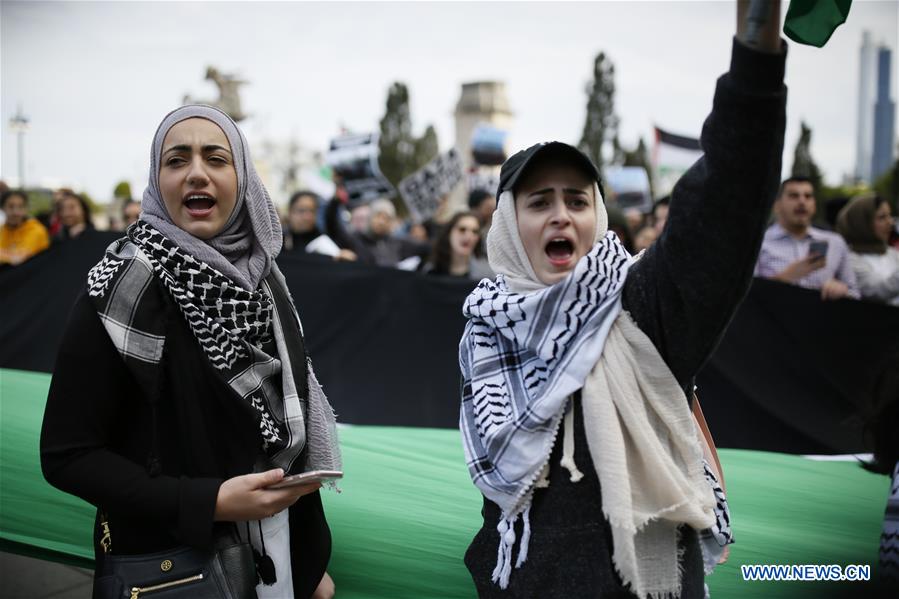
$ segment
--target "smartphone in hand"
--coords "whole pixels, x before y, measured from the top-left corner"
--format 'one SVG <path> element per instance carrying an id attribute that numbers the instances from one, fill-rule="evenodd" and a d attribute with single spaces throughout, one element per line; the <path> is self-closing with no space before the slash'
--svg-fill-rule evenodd
<path id="1" fill-rule="evenodd" d="M 287 476 L 279 482 L 273 485 L 266 487 L 266 489 L 281 489 L 293 486 L 314 483 L 318 482 L 322 483 L 340 479 L 343 475 L 343 471 L 319 470 L 299 474 Z"/>
<path id="2" fill-rule="evenodd" d="M 809 257 L 814 256 L 812 255 L 818 256 L 822 259 L 826 257 L 827 252 L 829 243 L 825 240 L 813 240 L 810 244 L 808 253 Z"/>

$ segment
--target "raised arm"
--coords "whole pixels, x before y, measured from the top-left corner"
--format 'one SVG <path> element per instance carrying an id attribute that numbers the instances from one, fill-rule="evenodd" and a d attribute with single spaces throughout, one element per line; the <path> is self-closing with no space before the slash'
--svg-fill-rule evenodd
<path id="1" fill-rule="evenodd" d="M 630 270 L 624 291 L 623 304 L 643 331 L 650 337 L 682 386 L 689 390 L 693 378 L 713 350 L 749 287 L 770 208 L 780 178 L 785 122 L 786 89 L 783 83 L 786 48 L 779 38 L 779 2 L 771 2 L 767 23 L 762 28 L 752 49 L 748 44 L 748 2 L 739 2 L 738 23 L 729 72 L 719 78 L 711 112 L 700 135 L 704 156 L 683 175 L 672 191 L 668 220 L 660 238 Z"/>

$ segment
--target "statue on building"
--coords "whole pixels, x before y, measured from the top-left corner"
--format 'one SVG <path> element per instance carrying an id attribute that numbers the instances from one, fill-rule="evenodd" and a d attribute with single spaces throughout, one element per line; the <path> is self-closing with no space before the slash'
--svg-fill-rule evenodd
<path id="1" fill-rule="evenodd" d="M 185 94 L 183 104 L 198 103 L 207 104 L 219 108 L 228 114 L 236 121 L 240 121 L 249 116 L 242 110 L 239 92 L 239 87 L 248 81 L 241 80 L 230 74 L 223 73 L 214 67 L 208 66 L 205 79 L 215 83 L 219 91 L 219 98 L 215 100 L 196 99 Z"/>

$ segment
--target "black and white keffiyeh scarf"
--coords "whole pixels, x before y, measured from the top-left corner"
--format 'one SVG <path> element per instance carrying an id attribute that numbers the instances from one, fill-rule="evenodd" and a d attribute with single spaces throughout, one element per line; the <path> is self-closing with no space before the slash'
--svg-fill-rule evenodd
<path id="1" fill-rule="evenodd" d="M 341 469 L 333 413 L 305 356 L 297 356 L 307 372 L 292 372 L 284 330 L 300 325 L 284 280 L 274 263 L 270 274 L 256 291 L 246 290 L 212 267 L 185 252 L 152 226 L 141 220 L 128 228 L 127 238 L 113 243 L 102 260 L 88 274 L 88 292 L 112 341 L 138 380 L 153 385 L 165 342 L 165 325 L 157 295 L 149 292 L 155 278 L 176 304 L 208 360 L 222 379 L 258 414 L 262 449 L 273 465 L 292 473 L 313 469 Z M 287 313 L 282 313 L 273 297 L 277 294 L 286 299 Z M 270 355 L 262 348 L 271 346 L 273 340 L 277 355 Z M 302 464 L 298 458 L 305 448 L 306 454 Z"/>
<path id="2" fill-rule="evenodd" d="M 609 232 L 576 266 L 562 282 L 527 294 L 510 291 L 502 274 L 493 282 L 483 279 L 466 300 L 462 312 L 468 319 L 460 345 L 460 363 L 463 379 L 460 425 L 469 473 L 481 492 L 500 507 L 504 516 L 498 527 L 501 539 L 500 556 L 493 578 L 505 589 L 511 572 L 511 552 L 515 541 L 514 522 L 522 513 L 525 517 L 525 537 L 529 537 L 527 513 L 536 483 L 550 456 L 569 397 L 581 387 L 600 356 L 609 331 L 621 308 L 620 296 L 631 258 L 614 233 Z M 517 567 L 526 560 L 528 538 L 522 538 Z"/>
<path id="3" fill-rule="evenodd" d="M 463 375 L 461 425 L 467 462 L 472 479 L 485 495 L 511 517 L 521 512 L 528 500 L 527 496 L 548 458 L 569 396 L 580 388 L 601 353 L 609 328 L 620 310 L 620 297 L 629 263 L 629 256 L 614 234 L 610 233 L 579 261 L 574 271 L 563 282 L 529 294 L 516 293 L 509 290 L 502 274 L 495 281 L 482 280 L 465 301 L 463 313 L 468 319 L 460 346 L 460 364 Z"/>
<path id="4" fill-rule="evenodd" d="M 477 488 L 500 508 L 498 559 L 492 578 L 501 588 L 507 588 L 513 567 L 513 545 L 520 543 L 515 569 L 526 563 L 530 536 L 530 505 L 536 488 L 548 484 L 544 474 L 557 434 L 562 434 L 562 464 L 576 483 L 582 476 L 573 457 L 573 420 L 568 398 L 581 389 L 585 433 L 602 492 L 602 511 L 612 530 L 612 562 L 624 582 L 640 597 L 675 598 L 681 593 L 679 530 L 685 524 L 702 533 L 700 542 L 707 574 L 723 553 L 723 545 L 732 540 L 723 492 L 703 462 L 700 432 L 683 391 L 652 342 L 621 307 L 621 294 L 632 259 L 613 233 L 607 231 L 603 202 L 598 201 L 594 246 L 563 280 L 549 286 L 537 279 L 520 238 L 512 193 L 506 190 L 499 199 L 488 239 L 488 254 L 498 279 L 482 281 L 466 300 L 462 313 L 469 319 L 459 349 L 463 381 L 460 425 L 469 472 Z M 516 539 L 515 522 L 522 518 L 522 538 Z M 597 188 L 593 196 L 602 200 Z"/>

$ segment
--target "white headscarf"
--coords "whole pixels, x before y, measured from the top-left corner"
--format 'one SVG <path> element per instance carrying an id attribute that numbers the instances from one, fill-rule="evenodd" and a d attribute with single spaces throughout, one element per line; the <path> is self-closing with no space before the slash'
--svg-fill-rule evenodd
<path id="1" fill-rule="evenodd" d="M 489 264 L 496 274 L 503 274 L 510 289 L 520 293 L 525 293 L 547 287 L 538 278 L 534 271 L 520 237 L 515 206 L 515 200 L 512 190 L 507 190 L 500 194 L 490 229 L 487 235 L 487 251 Z M 603 199 L 598 184 L 594 183 L 593 187 L 596 216 L 596 227 L 593 244 L 604 238 L 608 228 L 608 218 Z"/>

